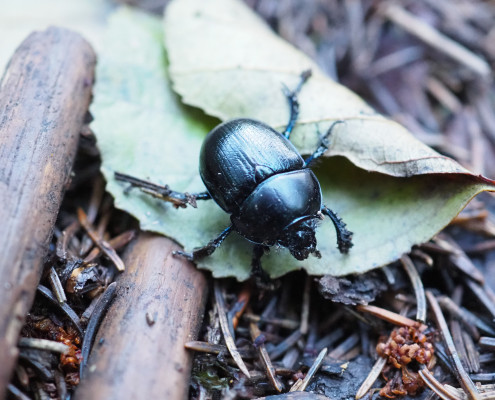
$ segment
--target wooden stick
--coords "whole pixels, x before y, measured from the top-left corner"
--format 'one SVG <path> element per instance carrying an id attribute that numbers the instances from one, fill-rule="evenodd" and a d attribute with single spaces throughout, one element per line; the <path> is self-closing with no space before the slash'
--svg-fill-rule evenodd
<path id="1" fill-rule="evenodd" d="M 77 146 L 79 134 L 89 105 L 94 73 L 95 55 L 89 44 L 77 34 L 63 28 L 50 28 L 42 32 L 33 33 L 22 43 L 13 56 L 0 83 L 0 130 L 1 134 L 0 157 L 0 241 L 2 248 L 0 255 L 0 351 L 0 398 L 3 398 L 18 352 L 16 345 L 19 332 L 32 303 L 42 270 L 44 258 L 51 240 L 53 227 L 70 173 Z"/>
<path id="2" fill-rule="evenodd" d="M 185 343 L 196 339 L 203 315 L 207 291 L 207 284 L 204 275 L 189 262 L 181 258 L 173 257 L 172 252 L 180 248 L 169 239 L 146 233 L 142 233 L 129 247 L 123 257 L 126 267 L 125 272 L 119 277 L 116 297 L 101 325 L 95 341 L 81 385 L 76 390 L 75 399 L 80 400 L 101 398 L 110 399 L 133 398 L 182 399 L 186 397 L 189 385 L 192 353 L 184 348 Z M 153 323 L 149 322 L 147 315 L 152 317 Z"/>

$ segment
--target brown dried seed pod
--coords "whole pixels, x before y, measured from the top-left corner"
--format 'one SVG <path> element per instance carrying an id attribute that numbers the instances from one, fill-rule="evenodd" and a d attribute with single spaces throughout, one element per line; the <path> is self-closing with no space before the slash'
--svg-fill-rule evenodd
<path id="1" fill-rule="evenodd" d="M 433 345 L 429 341 L 429 337 L 423 333 L 426 327 L 419 323 L 415 326 L 405 326 L 393 329 L 388 339 L 384 338 L 377 345 L 376 350 L 378 355 L 387 359 L 387 364 L 382 372 L 383 378 L 388 382 L 380 391 L 380 395 L 385 397 L 392 398 L 409 394 L 414 395 L 422 389 L 424 384 L 418 373 L 413 369 L 418 367 L 410 363 L 415 360 L 418 364 L 426 364 L 429 369 L 434 365 L 434 359 L 433 355 L 434 351 Z"/>

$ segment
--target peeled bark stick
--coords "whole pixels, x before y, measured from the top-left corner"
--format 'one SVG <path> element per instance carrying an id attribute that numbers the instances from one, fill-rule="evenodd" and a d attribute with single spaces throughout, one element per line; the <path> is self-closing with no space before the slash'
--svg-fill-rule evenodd
<path id="1" fill-rule="evenodd" d="M 20 46 L 12 57 L 0 83 L 0 242 L 2 247 L 0 261 L 0 399 L 5 391 L 18 353 L 16 345 L 25 316 L 31 306 L 43 267 L 43 259 L 47 252 L 64 190 L 67 183 L 76 151 L 79 135 L 90 100 L 95 62 L 95 55 L 90 45 L 79 35 L 69 30 L 53 27 L 44 31 L 31 34 Z"/>
<path id="2" fill-rule="evenodd" d="M 188 261 L 173 256 L 172 251 L 180 249 L 175 243 L 166 238 L 143 232 L 124 254 L 125 271 L 119 276 L 116 297 L 100 327 L 82 381 L 75 394 L 75 400 L 88 400 L 97 398 L 112 399 L 186 399 L 189 385 L 192 353 L 184 348 L 185 343 L 196 339 L 203 315 L 207 292 L 207 284 L 204 275 Z"/>

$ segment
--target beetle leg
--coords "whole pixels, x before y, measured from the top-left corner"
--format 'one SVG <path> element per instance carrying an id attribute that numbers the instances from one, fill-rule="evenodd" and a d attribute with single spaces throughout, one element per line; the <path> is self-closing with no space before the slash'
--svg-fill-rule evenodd
<path id="1" fill-rule="evenodd" d="M 304 167 L 306 168 L 307 167 L 317 159 L 323 155 L 328 149 L 329 145 L 329 137 L 330 137 L 333 130 L 337 124 L 344 123 L 344 121 L 340 120 L 333 122 L 332 124 L 326 133 L 326 134 L 321 137 L 319 145 L 312 155 L 308 157 L 305 161 Z"/>
<path id="2" fill-rule="evenodd" d="M 187 259 L 191 261 L 195 261 L 204 257 L 210 256 L 222 243 L 231 232 L 232 230 L 232 225 L 228 226 L 218 237 L 212 240 L 206 245 L 202 247 L 194 249 L 192 252 L 174 251 L 173 254 L 180 256 Z"/>
<path id="3" fill-rule="evenodd" d="M 170 202 L 177 208 L 185 208 L 188 204 L 195 208 L 197 207 L 196 200 L 208 200 L 212 198 L 208 192 L 204 192 L 192 194 L 179 192 L 171 190 L 167 185 L 163 186 L 155 184 L 151 182 L 117 172 L 115 172 L 115 180 L 121 181 L 129 183 L 130 187 L 126 190 L 136 187 L 142 191 L 156 198 Z"/>
<path id="4" fill-rule="evenodd" d="M 256 285 L 259 289 L 268 290 L 275 290 L 276 286 L 275 282 L 271 280 L 268 274 L 263 270 L 261 262 L 261 258 L 267 249 L 270 249 L 266 246 L 256 244 L 253 249 L 253 253 L 251 265 L 251 276 L 254 277 Z"/>
<path id="5" fill-rule="evenodd" d="M 254 245 L 253 250 L 252 262 L 251 263 L 252 269 L 251 271 L 252 275 L 259 276 L 266 273 L 263 271 L 261 263 L 261 258 L 263 255 L 265 250 L 263 246 L 261 245 Z"/>
<path id="6" fill-rule="evenodd" d="M 341 253 L 346 254 L 353 245 L 352 241 L 352 237 L 353 233 L 351 231 L 347 230 L 346 225 L 340 217 L 335 213 L 325 206 L 323 206 L 321 210 L 322 213 L 330 217 L 335 227 L 336 231 L 338 248 Z"/>
<path id="7" fill-rule="evenodd" d="M 289 121 L 287 125 L 283 134 L 288 140 L 297 120 L 299 113 L 299 104 L 297 96 L 301 89 L 303 85 L 308 79 L 311 75 L 311 70 L 306 70 L 301 73 L 301 78 L 299 83 L 296 88 L 292 91 L 288 89 L 284 84 L 283 91 L 288 101 L 290 109 L 290 114 Z"/>

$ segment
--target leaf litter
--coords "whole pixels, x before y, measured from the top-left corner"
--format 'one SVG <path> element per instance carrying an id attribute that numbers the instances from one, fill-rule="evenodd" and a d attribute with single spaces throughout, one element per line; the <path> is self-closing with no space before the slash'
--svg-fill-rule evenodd
<path id="1" fill-rule="evenodd" d="M 228 319 L 234 314 L 239 323 L 235 331 L 237 345 L 252 377 L 248 382 L 230 362 L 221 344 L 216 346 L 219 355 L 197 355 L 192 382 L 191 398 L 233 397 L 252 398 L 262 396 L 273 398 L 353 398 L 361 382 L 370 369 L 376 354 L 373 349 L 378 333 L 386 335 L 391 327 L 365 315 L 356 313 L 357 309 L 326 301 L 316 294 L 314 283 L 298 273 L 285 276 L 278 290 L 271 293 L 254 293 L 248 286 L 225 280 Z M 423 283 L 429 288 L 434 288 L 441 307 L 452 324 L 459 318 L 462 322 L 460 329 L 465 343 L 455 341 L 456 330 L 451 328 L 454 344 L 460 354 L 468 354 L 477 361 L 478 369 L 469 373 L 484 398 L 493 398 L 493 386 L 481 384 L 493 379 L 493 338 L 480 335 L 477 326 L 493 337 L 493 321 L 486 316 L 495 309 L 493 302 L 493 272 L 489 260 L 494 258 L 488 240 L 478 237 L 465 243 L 466 228 L 493 237 L 493 225 L 487 212 L 482 217 L 478 211 L 494 205 L 486 195 L 482 202 L 471 203 L 470 207 L 449 230 L 463 246 L 452 248 L 453 239 L 444 235 L 442 239 L 414 249 L 411 255 Z M 331 349 L 331 354 L 338 355 L 339 360 L 324 359 L 319 371 L 308 387 L 309 392 L 295 392 L 273 397 L 274 392 L 256 361 L 251 359 L 255 350 L 249 341 L 249 324 L 252 320 L 257 323 L 261 331 L 254 343 L 263 343 L 271 355 L 277 347 L 277 359 L 273 364 L 277 376 L 286 384 L 292 385 L 302 379 L 315 360 L 317 354 L 325 348 Z M 394 263 L 372 274 L 383 274 L 383 282 L 388 288 L 378 295 L 375 304 L 413 318 L 416 313 L 415 301 L 406 273 Z M 434 392 L 425 389 L 418 398 L 432 398 L 435 394 L 448 398 L 466 398 L 454 377 L 456 373 L 441 341 L 436 340 L 435 351 L 441 361 L 432 372 L 424 368 L 418 372 Z M 21 399 L 25 395 L 14 386 L 19 384 L 26 390 L 30 386 L 38 396 L 47 395 L 45 391 L 52 384 L 45 382 L 41 372 L 33 371 L 21 361 L 9 391 Z M 367 8 L 368 2 L 349 2 L 345 7 L 327 3 L 327 19 L 342 17 L 349 23 L 360 18 L 355 6 Z M 286 8 L 285 19 L 277 19 L 283 34 L 285 25 L 300 25 L 305 23 L 305 18 L 318 18 L 312 12 L 312 2 L 308 3 L 295 21 Z M 208 332 L 201 336 L 203 348 L 210 348 L 210 342 L 222 341 L 217 331 L 218 317 L 211 313 L 211 324 L 205 324 Z M 432 143 L 448 149 L 452 153 L 467 156 L 457 147 L 423 132 L 414 132 Z M 429 6 L 442 12 L 442 5 L 447 5 L 449 17 L 457 12 L 446 1 L 419 5 L 419 15 L 427 14 Z M 488 118 L 485 93 L 467 100 L 478 104 L 476 111 Z M 295 330 L 302 329 L 305 324 L 308 333 L 299 333 L 296 345 L 285 346 L 282 352 L 278 351 Z M 466 21 L 458 18 L 456 28 L 451 34 L 463 42 Z M 478 13 L 476 8 L 469 15 L 482 27 L 485 19 L 495 11 Z M 276 9 L 268 6 L 271 0 L 256 1 L 259 11 L 266 14 Z M 406 113 L 408 125 L 418 127 L 411 115 L 421 116 L 423 121 L 428 121 L 423 112 Z M 366 41 L 354 41 L 353 47 L 365 46 L 360 55 L 375 48 Z M 375 81 L 369 80 L 379 96 L 389 90 Z M 58 242 L 65 243 L 65 233 L 73 230 L 66 220 L 61 226 L 69 227 L 59 235 Z M 472 259 L 463 251 L 470 249 L 478 258 L 466 269 L 466 260 Z M 495 55 L 478 39 L 479 52 Z M 466 133 L 457 126 L 448 131 L 457 137 Z M 483 170 L 490 171 L 490 164 L 482 158 L 483 163 L 476 164 Z M 76 221 L 78 217 L 64 209 L 64 217 Z M 57 246 L 57 256 L 65 260 L 63 246 Z M 79 248 L 78 238 L 71 238 L 71 248 Z M 349 68 L 349 74 L 359 76 L 360 68 Z M 64 394 L 63 383 L 56 379 L 58 392 Z M 321 23 L 310 27 L 317 32 L 323 31 Z M 370 23 L 358 25 L 362 31 L 370 28 Z M 241 314 L 247 302 L 251 308 L 248 313 Z M 461 1 L 465 10 L 471 3 Z M 432 314 L 429 312 L 426 323 L 430 324 Z M 466 118 L 473 123 L 473 112 Z M 469 351 L 469 340 L 476 350 Z M 356 64 L 358 60 L 354 55 L 350 62 Z M 94 172 L 95 162 L 87 168 Z M 359 281 L 356 290 L 363 290 Z M 476 283 L 470 280 L 471 275 L 477 279 Z M 303 294 L 301 282 L 306 282 Z M 378 314 L 390 315 L 378 309 Z M 85 176 L 80 171 L 75 177 Z M 52 294 L 54 305 L 58 300 Z M 448 25 L 440 28 L 449 31 Z M 444 323 L 443 331 L 449 330 Z"/>

